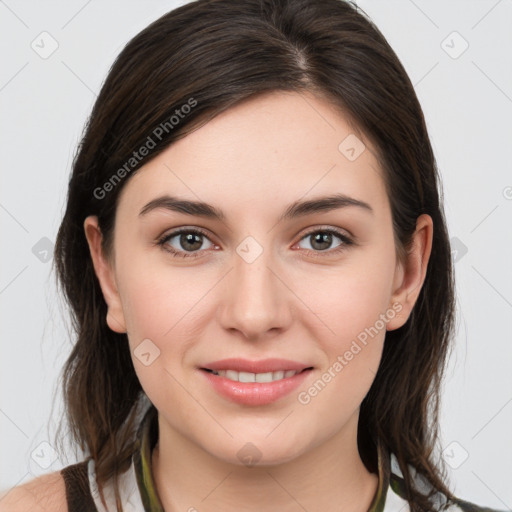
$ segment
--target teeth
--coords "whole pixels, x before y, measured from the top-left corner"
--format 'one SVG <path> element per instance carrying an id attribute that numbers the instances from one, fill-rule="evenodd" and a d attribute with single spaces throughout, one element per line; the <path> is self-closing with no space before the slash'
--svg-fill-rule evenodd
<path id="1" fill-rule="evenodd" d="M 235 381 L 246 383 L 254 382 L 263 383 L 271 382 L 285 378 L 288 378 L 300 372 L 292 370 L 284 371 L 279 371 L 263 373 L 239 372 L 232 370 L 220 370 L 218 371 L 213 371 L 214 374 Z"/>

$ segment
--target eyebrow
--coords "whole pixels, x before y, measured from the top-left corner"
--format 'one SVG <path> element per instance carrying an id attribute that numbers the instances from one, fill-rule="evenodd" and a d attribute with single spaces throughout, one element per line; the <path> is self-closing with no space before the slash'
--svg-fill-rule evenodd
<path id="1" fill-rule="evenodd" d="M 287 207 L 285 211 L 278 220 L 279 222 L 317 213 L 327 212 L 337 209 L 349 207 L 357 207 L 372 214 L 374 213 L 372 207 L 366 202 L 341 194 L 335 194 L 303 201 L 296 201 Z M 143 207 L 139 213 L 139 217 L 143 216 L 156 209 L 163 209 L 177 212 L 193 216 L 198 216 L 223 221 L 226 217 L 223 211 L 205 202 L 181 199 L 167 195 L 163 195 L 152 200 Z"/>

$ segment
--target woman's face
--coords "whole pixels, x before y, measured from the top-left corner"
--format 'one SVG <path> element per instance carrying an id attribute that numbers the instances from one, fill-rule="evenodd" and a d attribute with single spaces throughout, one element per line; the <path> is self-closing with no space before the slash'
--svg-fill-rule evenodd
<path id="1" fill-rule="evenodd" d="M 370 143 L 356 136 L 347 121 L 324 100 L 309 94 L 277 92 L 253 98 L 227 111 L 173 145 L 141 168 L 123 188 L 116 213 L 113 260 L 110 267 L 97 253 L 95 218 L 88 218 L 85 227 L 96 268 L 109 309 L 108 322 L 113 331 L 127 332 L 134 366 L 142 387 L 171 431 L 219 459 L 241 465 L 247 453 L 270 465 L 290 460 L 338 434 L 354 441 L 360 404 L 372 384 L 379 365 L 386 331 L 398 328 L 405 323 L 422 284 L 430 249 L 431 225 L 423 215 L 416 253 L 408 266 L 397 263 L 390 207 L 380 168 Z M 294 362 L 304 373 L 272 383 L 231 383 L 239 374 L 215 375 L 203 369 L 229 357 L 255 362 L 273 358 Z M 216 218 L 197 206 L 191 214 L 170 205 L 175 200 L 206 203 L 223 218 Z M 341 194 L 361 204 L 341 203 L 314 207 L 316 200 Z M 252 380 L 252 373 L 270 373 L 261 369 L 241 376 Z M 179 228 L 186 232 L 172 235 Z M 311 207 L 296 207 L 311 202 Z"/>

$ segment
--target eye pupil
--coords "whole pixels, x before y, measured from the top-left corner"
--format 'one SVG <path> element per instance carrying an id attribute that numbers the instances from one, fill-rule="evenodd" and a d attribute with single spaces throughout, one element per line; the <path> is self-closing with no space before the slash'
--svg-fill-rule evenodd
<path id="1" fill-rule="evenodd" d="M 313 236 L 313 240 L 312 247 L 319 250 L 323 250 L 328 249 L 332 242 L 332 234 L 330 233 L 319 233 L 321 232 L 317 233 Z M 326 243 L 327 247 L 315 247 L 316 243 L 321 245 Z"/>
<path id="2" fill-rule="evenodd" d="M 180 243 L 183 248 L 193 251 L 199 249 L 202 244 L 201 235 L 193 233 L 188 233 L 184 234 L 181 234 L 180 239 Z M 186 244 L 191 244 L 191 247 Z"/>

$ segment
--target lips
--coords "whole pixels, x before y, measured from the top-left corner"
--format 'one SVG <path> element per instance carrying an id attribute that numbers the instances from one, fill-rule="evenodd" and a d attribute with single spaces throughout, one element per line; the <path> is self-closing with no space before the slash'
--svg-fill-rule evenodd
<path id="1" fill-rule="evenodd" d="M 213 389 L 221 396 L 226 399 L 239 405 L 252 406 L 265 406 L 283 399 L 288 396 L 312 374 L 313 369 L 306 369 L 290 377 L 280 379 L 267 382 L 243 382 L 231 380 L 227 377 L 215 374 L 212 370 L 206 370 L 202 368 L 199 373 Z M 266 375 L 264 374 L 255 374 L 258 375 Z"/>
<path id="2" fill-rule="evenodd" d="M 309 364 L 291 360 L 278 358 L 272 358 L 256 361 L 239 358 L 230 358 L 211 362 L 199 367 L 200 373 L 214 390 L 225 398 L 240 405 L 261 406 L 270 404 L 283 398 L 304 382 L 313 371 L 313 366 Z"/>
<path id="3" fill-rule="evenodd" d="M 200 368 L 204 370 L 216 371 L 215 372 L 228 370 L 258 374 L 262 373 L 277 372 L 281 371 L 285 372 L 290 371 L 300 372 L 305 369 L 312 368 L 312 365 L 305 363 L 284 359 L 273 358 L 257 361 L 253 361 L 240 358 L 229 358 L 208 363 Z"/>

